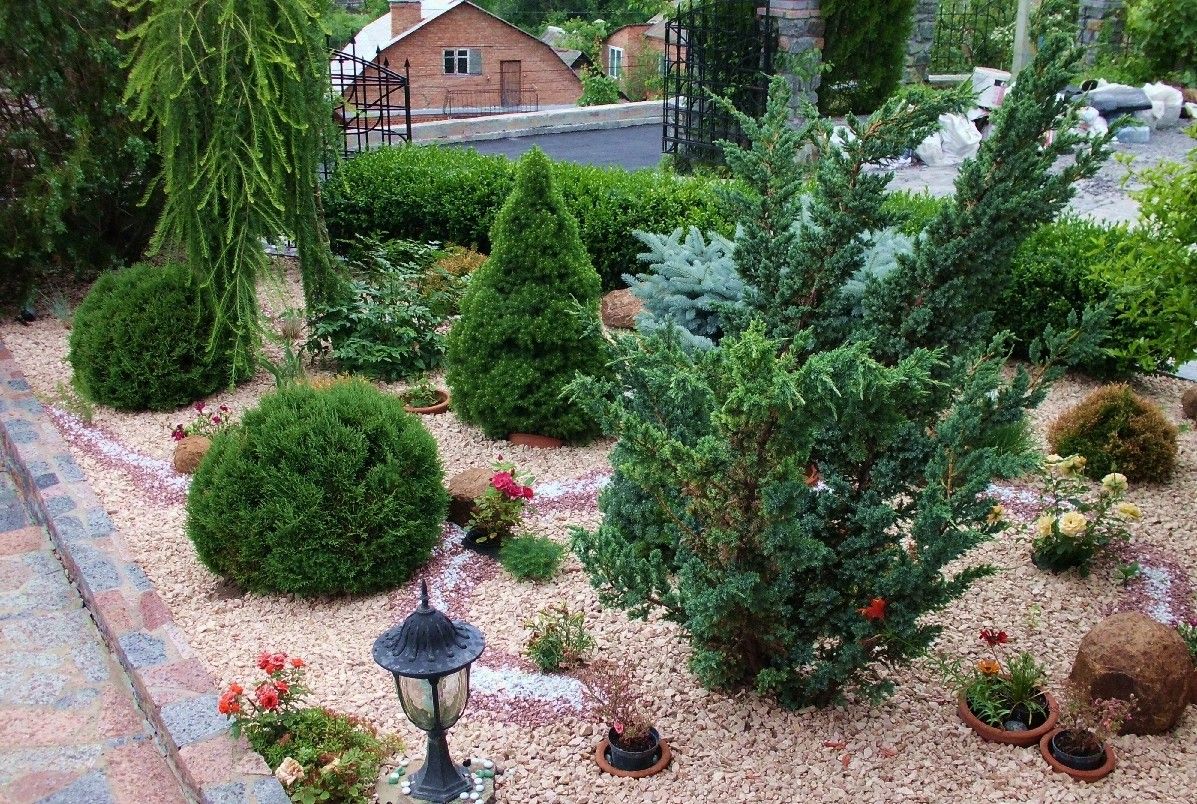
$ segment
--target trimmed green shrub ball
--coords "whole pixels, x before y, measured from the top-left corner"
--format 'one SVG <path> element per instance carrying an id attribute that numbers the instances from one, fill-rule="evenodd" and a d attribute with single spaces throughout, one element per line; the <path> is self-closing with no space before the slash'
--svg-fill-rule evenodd
<path id="1" fill-rule="evenodd" d="M 1049 428 L 1048 439 L 1053 451 L 1062 456 L 1079 454 L 1086 458 L 1085 475 L 1098 480 L 1110 472 L 1121 472 L 1131 481 L 1166 481 L 1171 478 L 1176 464 L 1178 429 L 1155 404 L 1137 395 L 1125 383 L 1099 388 L 1058 418 Z"/>
<path id="2" fill-rule="evenodd" d="M 161 266 L 142 264 L 100 276 L 74 314 L 69 356 L 79 391 L 90 400 L 121 410 L 173 410 L 215 392 L 231 378 L 231 348 L 212 356 L 208 347 L 215 323 L 215 306 L 210 294 L 201 290 L 190 269 L 184 264 L 172 263 Z"/>
<path id="3" fill-rule="evenodd" d="M 294 593 L 302 595 L 359 594 L 392 588 L 405 582 L 428 558 L 441 533 L 449 501 L 435 442 L 415 416 L 405 413 L 401 399 L 381 393 L 367 382 L 339 381 L 319 390 L 301 383 L 265 397 L 257 408 L 246 413 L 241 424 L 217 435 L 194 477 L 187 503 L 187 531 L 203 564 L 249 591 Z"/>

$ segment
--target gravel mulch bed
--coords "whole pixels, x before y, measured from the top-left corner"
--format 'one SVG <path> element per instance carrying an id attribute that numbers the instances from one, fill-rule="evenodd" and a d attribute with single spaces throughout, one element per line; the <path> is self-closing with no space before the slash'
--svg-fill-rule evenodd
<path id="1" fill-rule="evenodd" d="M 1197 718 L 1190 713 L 1168 737 L 1118 737 L 1119 768 L 1103 783 L 1082 786 L 1052 772 L 1035 751 L 983 743 L 956 718 L 954 700 L 923 661 L 895 673 L 896 695 L 876 707 L 857 702 L 831 709 L 788 712 L 748 692 L 729 695 L 702 690 L 687 669 L 687 647 L 676 626 L 659 620 L 631 621 L 622 612 L 601 609 L 576 559 L 570 556 L 557 580 L 539 585 L 516 583 L 492 561 L 457 547 L 460 531 L 450 525 L 427 571 L 441 603 L 483 629 L 489 646 L 474 671 L 470 709 L 449 736 L 456 755 L 493 756 L 509 768 L 499 795 L 528 802 L 729 802 L 850 801 L 854 802 L 1041 801 L 1045 802 L 1192 801 L 1197 777 Z M 373 638 L 405 617 L 415 603 L 414 585 L 366 598 L 313 600 L 245 595 L 201 567 L 184 532 L 184 480 L 169 470 L 172 425 L 189 419 L 188 412 L 128 415 L 98 408 L 90 425 L 79 422 L 55 394 L 71 375 L 65 359 L 68 332 L 62 321 L 42 319 L 27 327 L 8 322 L 0 332 L 35 389 L 55 407 L 53 415 L 133 555 L 156 585 L 202 660 L 224 681 L 253 679 L 253 661 L 261 649 L 283 650 L 306 658 L 315 702 L 366 717 L 422 750 L 422 735 L 403 718 L 390 677 L 371 661 Z M 1187 615 L 1192 602 L 1187 579 L 1197 572 L 1193 511 L 1197 490 L 1197 436 L 1189 430 L 1181 434 L 1179 472 L 1169 485 L 1132 487 L 1129 497 L 1145 510 L 1130 550 L 1150 572 L 1124 589 L 1112 581 L 1112 569 L 1097 569 L 1089 579 L 1040 573 L 1029 562 L 1030 536 L 1016 527 L 968 555 L 968 562 L 989 562 L 1000 568 L 936 618 L 947 626 L 938 648 L 982 655 L 976 632 L 985 626 L 1009 631 L 1013 649 L 1031 649 L 1063 680 L 1082 635 L 1108 612 L 1130 607 Z M 522 655 L 526 620 L 540 608 L 560 601 L 584 610 L 602 656 L 628 661 L 675 759 L 667 772 L 638 782 L 600 775 L 591 755 L 602 731 L 582 710 L 577 682 L 568 676 L 543 676 Z M 423 419 L 438 443 L 447 474 L 488 463 L 500 452 L 536 474 L 538 496 L 528 530 L 566 543 L 570 526 L 597 524 L 595 497 L 608 472 L 609 440 L 581 449 L 539 451 L 488 440 L 450 414 Z M 1075 376 L 1060 383 L 1034 416 L 1037 431 L 1099 383 Z M 1149 376 L 1135 384 L 1178 422 L 1184 381 Z M 242 411 L 273 386 L 263 375 L 208 402 Z M 1000 489 L 1027 517 L 1026 489 L 1014 484 Z"/>

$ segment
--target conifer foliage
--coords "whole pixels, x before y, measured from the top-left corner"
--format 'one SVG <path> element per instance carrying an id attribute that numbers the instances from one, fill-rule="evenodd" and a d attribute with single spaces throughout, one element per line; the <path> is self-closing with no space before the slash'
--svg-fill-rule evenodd
<path id="1" fill-rule="evenodd" d="M 539 149 L 534 149 L 521 159 L 513 191 L 499 213 L 491 234 L 492 251 L 489 259 L 473 276 L 461 304 L 461 317 L 448 335 L 446 379 L 453 392 L 454 408 L 463 419 L 480 426 L 489 438 L 503 438 L 513 432 L 527 432 L 583 442 L 597 432 L 594 420 L 562 393 L 575 374 L 601 375 L 607 353 L 599 319 L 600 283 L 579 236 L 578 227 L 552 182 L 549 161 Z"/>
<path id="2" fill-rule="evenodd" d="M 306 0 L 129 0 L 130 8 L 149 11 L 146 20 L 132 32 L 135 43 L 126 97 L 135 101 L 134 114 L 155 129 L 163 160 L 162 183 L 167 198 L 157 234 L 157 240 L 181 243 L 188 262 L 215 294 L 218 316 L 214 342 L 233 338 L 239 360 L 248 360 L 259 330 L 255 282 L 269 267 L 261 240 L 289 235 L 296 241 L 308 306 L 327 297 L 334 285 L 333 263 L 319 207 L 317 170 L 323 151 L 325 127 L 330 124 L 328 60 L 317 2 Z M 241 375 L 248 365 L 230 366 L 231 375 Z"/>

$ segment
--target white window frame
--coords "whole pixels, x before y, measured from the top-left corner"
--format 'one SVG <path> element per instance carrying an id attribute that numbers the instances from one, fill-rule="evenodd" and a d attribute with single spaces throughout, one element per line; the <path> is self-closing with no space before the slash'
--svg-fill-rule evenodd
<path id="1" fill-rule="evenodd" d="M 608 45 L 608 75 L 613 78 L 618 80 L 621 76 L 624 62 L 624 49 L 619 47 Z"/>
<path id="2" fill-rule="evenodd" d="M 455 47 L 453 48 L 444 48 L 442 55 L 442 66 L 446 75 L 482 75 L 482 55 L 481 48 Z M 448 69 L 451 61 L 453 69 Z"/>

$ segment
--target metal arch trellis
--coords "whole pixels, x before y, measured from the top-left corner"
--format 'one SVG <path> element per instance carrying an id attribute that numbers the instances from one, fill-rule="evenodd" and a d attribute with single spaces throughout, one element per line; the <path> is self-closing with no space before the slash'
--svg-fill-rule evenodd
<path id="1" fill-rule="evenodd" d="M 769 3 L 752 0 L 707 0 L 680 4 L 675 17 L 667 22 L 665 41 L 663 133 L 663 151 L 689 161 L 721 161 L 721 153 L 716 143 L 721 139 L 745 144 L 745 137 L 732 116 L 714 102 L 712 95 L 730 98 L 737 109 L 757 118 L 764 112 L 778 39 L 776 20 L 769 13 Z"/>
<path id="2" fill-rule="evenodd" d="M 351 41 L 344 50 L 332 50 L 330 62 L 330 73 L 334 120 L 341 133 L 340 156 L 347 159 L 359 152 L 382 146 L 411 141 L 410 85 L 410 65 L 405 61 L 403 74 L 391 69 L 387 60 L 367 59 L 357 55 L 355 43 Z"/>

